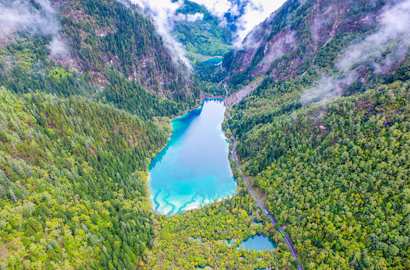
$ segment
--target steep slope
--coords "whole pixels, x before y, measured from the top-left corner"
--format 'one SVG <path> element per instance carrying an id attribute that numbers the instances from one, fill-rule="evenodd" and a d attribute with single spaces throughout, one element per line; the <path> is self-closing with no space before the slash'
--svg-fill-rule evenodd
<path id="1" fill-rule="evenodd" d="M 149 19 L 145 17 L 132 7 L 128 8 L 115 1 L 107 1 L 80 0 L 69 3 L 63 2 L 56 2 L 59 6 L 63 32 L 69 40 L 75 56 L 83 71 L 90 72 L 105 79 L 104 72 L 108 62 L 130 80 L 135 81 L 151 90 L 161 93 L 165 97 L 171 94 L 178 95 L 183 95 L 186 81 L 181 72 L 173 61 L 170 54 L 162 44 L 161 37 L 157 34 L 154 26 Z"/>
<path id="2" fill-rule="evenodd" d="M 383 23 L 381 15 L 387 2 L 383 1 L 329 1 L 311 0 L 303 1 L 293 0 L 287 2 L 264 22 L 255 28 L 245 39 L 242 45 L 237 51 L 233 51 L 226 55 L 222 66 L 230 73 L 229 84 L 236 89 L 257 77 L 266 75 L 275 80 L 281 81 L 291 79 L 298 75 L 303 75 L 307 73 L 319 73 L 335 66 L 337 58 L 348 45 L 359 41 L 365 36 L 376 30 L 379 25 Z"/>
<path id="3" fill-rule="evenodd" d="M 249 36 L 247 42 L 253 37 L 263 37 L 258 46 L 233 53 L 225 57 L 224 64 L 230 71 L 228 86 L 237 87 L 261 75 L 267 76 L 255 91 L 232 108 L 233 118 L 225 122 L 224 127 L 234 134 L 238 140 L 237 152 L 243 169 L 252 181 L 254 190 L 264 201 L 270 212 L 274 214 L 284 230 L 289 233 L 305 269 L 378 269 L 409 268 L 410 231 L 408 225 L 410 219 L 408 207 L 410 200 L 409 194 L 408 163 L 410 111 L 408 107 L 410 70 L 408 19 L 400 14 L 410 11 L 409 1 L 374 2 L 322 1 L 289 2 Z M 284 49 L 285 55 L 271 61 L 266 45 L 272 41 L 271 45 Z M 286 45 L 287 36 L 293 28 L 295 32 L 290 43 Z M 315 18 L 321 30 L 314 32 Z"/>
<path id="4" fill-rule="evenodd" d="M 141 15 L 135 8 L 113 1 L 80 1 L 22 1 L 0 1 L 0 128 L 0 269 L 135 269 L 151 244 L 154 233 L 153 217 L 146 184 L 149 161 L 166 143 L 170 130 L 164 127 L 169 124 L 169 119 L 161 116 L 174 116 L 199 103 L 199 90 L 191 79 L 171 57 L 150 20 Z"/>
<path id="5" fill-rule="evenodd" d="M 150 244 L 153 234 L 153 229 L 150 203 L 147 196 L 146 177 L 149 158 L 167 143 L 168 131 L 149 121 L 143 121 L 132 115 L 109 106 L 83 98 L 60 99 L 50 95 L 40 94 L 27 94 L 22 97 L 0 88 L 0 217 L 0 251 L 2 255 L 1 267 L 5 269 L 21 268 L 66 269 L 113 269 L 135 269 L 139 262 L 144 251 Z"/>
<path id="6" fill-rule="evenodd" d="M 172 59 L 170 53 L 163 44 L 161 38 L 156 32 L 153 23 L 147 18 L 139 13 L 135 7 L 127 6 L 115 1 L 76 0 L 68 2 L 64 1 L 53 1 L 53 5 L 46 1 L 34 1 L 27 3 L 5 1 L 1 3 L 2 14 L 0 18 L 6 26 L 0 36 L 0 83 L 17 93 L 43 91 L 64 96 L 83 95 L 108 102 L 144 117 L 167 115 L 176 115 L 197 103 L 200 91 L 196 81 L 183 66 Z M 10 23 L 7 14 L 13 13 L 15 23 Z M 32 18 L 32 27 L 26 23 L 26 17 Z"/>
<path id="7" fill-rule="evenodd" d="M 208 11 L 205 7 L 190 1 L 184 1 L 184 4 L 177 11 L 177 17 L 182 15 L 187 16 L 187 20 L 176 20 L 174 33 L 178 41 L 182 43 L 187 51 L 187 56 L 193 60 L 202 61 L 212 56 L 222 56 L 228 52 L 231 48 L 232 34 L 227 28 L 221 26 L 219 20 Z"/>

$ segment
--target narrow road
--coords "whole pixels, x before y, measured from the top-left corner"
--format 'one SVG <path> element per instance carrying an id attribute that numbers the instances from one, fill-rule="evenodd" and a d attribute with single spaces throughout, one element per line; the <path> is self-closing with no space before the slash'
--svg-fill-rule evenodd
<path id="1" fill-rule="evenodd" d="M 243 179 L 247 186 L 249 193 L 253 196 L 260 208 L 264 209 L 263 210 L 271 220 L 275 226 L 277 222 L 274 217 L 260 201 L 255 195 L 252 190 L 250 185 L 246 177 L 240 168 L 238 159 L 235 151 L 236 143 L 236 139 L 232 132 L 233 141 L 231 157 L 235 160 L 237 168 L 238 168 L 241 173 Z M 287 234 L 280 228 L 279 227 L 279 232 L 281 233 L 285 240 L 291 252 L 294 259 L 296 260 L 298 257 L 293 245 L 290 240 Z M 230 118 L 232 117 L 229 104 L 228 103 L 226 98 L 224 99 L 225 103 L 225 104 L 228 109 L 228 113 Z M 304 270 L 300 262 L 298 269 L 300 270 Z M 226 85 L 225 89 L 227 93 Z"/>

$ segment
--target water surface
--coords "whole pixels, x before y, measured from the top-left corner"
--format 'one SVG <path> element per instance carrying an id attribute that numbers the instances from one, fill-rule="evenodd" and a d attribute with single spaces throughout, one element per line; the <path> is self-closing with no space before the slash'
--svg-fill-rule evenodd
<path id="1" fill-rule="evenodd" d="M 201 107 L 191 111 L 181 117 L 172 120 L 173 133 L 167 145 L 152 161 L 150 165 L 150 187 L 152 204 L 156 212 L 169 215 L 180 213 L 190 209 L 197 208 L 202 204 L 206 204 L 212 201 L 235 194 L 236 186 L 228 160 L 228 145 L 221 128 L 224 117 L 225 108 L 222 99 L 206 99 Z"/>
<path id="2" fill-rule="evenodd" d="M 214 57 L 216 58 L 212 58 L 205 61 L 204 63 L 208 64 L 219 65 L 221 62 L 222 64 L 223 58 L 221 57 Z"/>
<path id="3" fill-rule="evenodd" d="M 264 235 L 257 235 L 257 234 L 253 236 L 242 242 L 239 246 L 239 248 L 243 248 L 243 249 L 259 251 L 270 250 L 276 249 L 276 244 L 268 237 Z"/>

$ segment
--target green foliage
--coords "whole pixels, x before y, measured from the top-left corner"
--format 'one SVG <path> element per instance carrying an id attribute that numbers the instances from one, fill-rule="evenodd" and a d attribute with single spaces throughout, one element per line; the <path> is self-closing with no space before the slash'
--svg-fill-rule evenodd
<path id="1" fill-rule="evenodd" d="M 146 177 L 149 160 L 166 142 L 169 132 L 151 121 L 144 121 L 123 111 L 83 98 L 75 98 L 61 99 L 54 96 L 37 93 L 19 97 L 1 88 L 0 95 L 0 128 L 1 132 L 0 151 L 0 246 L 3 254 L 1 267 L 11 269 L 23 266 L 27 268 L 78 269 L 82 266 L 95 269 L 108 269 L 112 267 L 120 269 L 135 269 L 141 259 L 143 253 L 150 245 L 154 233 L 151 216 L 151 207 L 147 194 Z"/>
<path id="2" fill-rule="evenodd" d="M 239 104 L 234 119 L 226 123 L 234 133 L 240 136 L 237 152 L 247 173 L 254 176 L 256 186 L 264 191 L 268 197 L 267 205 L 282 225 L 286 224 L 289 233 L 307 268 L 338 268 L 347 269 L 352 266 L 359 269 L 368 269 L 402 267 L 406 268 L 409 264 L 410 233 L 408 229 L 409 213 L 403 205 L 409 204 L 408 160 L 410 117 L 410 112 L 407 105 L 410 100 L 408 84 L 399 81 L 345 97 L 323 104 L 313 104 L 307 107 L 294 107 L 288 111 L 279 109 L 299 99 L 297 80 L 286 84 L 274 85 L 273 89 L 259 90 L 260 97 L 253 96 L 248 98 L 246 103 Z"/>
<path id="3" fill-rule="evenodd" d="M 68 75 L 67 71 L 61 68 L 56 68 L 51 70 L 48 76 L 52 78 L 57 81 L 59 81 L 67 78 L 68 76 Z"/>
<path id="4" fill-rule="evenodd" d="M 231 32 L 226 27 L 222 27 L 216 17 L 211 14 L 206 8 L 194 2 L 186 0 L 179 10 L 177 10 L 177 14 L 192 15 L 198 13 L 203 14 L 203 19 L 192 22 L 182 20 L 175 23 L 175 28 L 174 33 L 178 41 L 180 41 L 191 54 L 187 54 L 194 60 L 201 60 L 201 57 L 195 56 L 197 55 L 212 56 L 223 55 L 231 49 L 230 43 L 232 39 Z"/>
<path id="5" fill-rule="evenodd" d="M 269 223 L 267 218 L 259 208 L 252 198 L 247 195 L 242 195 L 205 206 L 198 210 L 191 210 L 175 216 L 166 217 L 158 216 L 159 220 L 155 229 L 160 232 L 154 241 L 152 250 L 148 255 L 144 269 L 190 269 L 207 266 L 214 268 L 243 269 L 267 268 L 290 269 L 293 259 L 288 247 L 279 233 L 273 229 L 273 224 Z M 238 249 L 239 243 L 257 233 L 271 236 L 279 246 L 276 250 L 260 252 Z M 263 224 L 253 222 L 263 220 Z"/>
<path id="6" fill-rule="evenodd" d="M 222 84 L 219 83 L 224 79 L 224 76 L 228 75 L 224 72 L 221 72 L 221 67 L 211 63 L 202 62 L 195 65 L 196 74 L 199 79 L 203 85 L 203 91 L 210 94 L 214 96 L 225 96 L 226 92 Z"/>

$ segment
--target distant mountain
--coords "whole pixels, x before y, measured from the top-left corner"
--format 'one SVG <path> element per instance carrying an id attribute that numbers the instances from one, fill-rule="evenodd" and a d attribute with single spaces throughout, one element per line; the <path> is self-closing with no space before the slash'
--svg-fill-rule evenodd
<path id="1" fill-rule="evenodd" d="M 232 35 L 231 31 L 227 28 L 221 25 L 221 23 L 218 18 L 214 16 L 204 7 L 196 3 L 186 0 L 182 6 L 177 11 L 177 16 L 185 15 L 186 16 L 199 16 L 199 18 L 186 19 L 182 20 L 176 20 L 175 24 L 174 33 L 178 41 L 182 43 L 187 51 L 187 56 L 192 60 L 202 61 L 212 56 L 222 56 L 231 50 Z"/>

